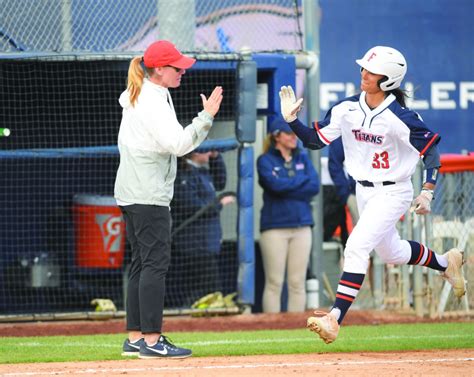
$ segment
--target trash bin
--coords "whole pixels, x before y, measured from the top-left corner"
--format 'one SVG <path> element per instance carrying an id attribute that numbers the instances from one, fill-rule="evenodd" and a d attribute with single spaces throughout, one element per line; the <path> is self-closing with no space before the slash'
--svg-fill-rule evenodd
<path id="1" fill-rule="evenodd" d="M 73 211 L 75 234 L 75 259 L 76 265 L 80 267 L 99 268 L 117 268 L 121 267 L 124 259 L 125 241 L 125 224 L 120 210 L 114 198 L 109 196 L 104 196 L 84 194 L 76 194 L 73 199 Z"/>

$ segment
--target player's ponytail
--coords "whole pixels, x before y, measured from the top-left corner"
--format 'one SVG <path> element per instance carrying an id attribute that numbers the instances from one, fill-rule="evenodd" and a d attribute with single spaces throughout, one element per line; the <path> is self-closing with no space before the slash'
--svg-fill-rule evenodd
<path id="1" fill-rule="evenodd" d="M 396 97 L 396 101 L 403 107 L 406 107 L 406 100 L 408 97 L 407 93 L 403 90 L 399 88 L 397 88 L 387 92 L 392 94 Z"/>

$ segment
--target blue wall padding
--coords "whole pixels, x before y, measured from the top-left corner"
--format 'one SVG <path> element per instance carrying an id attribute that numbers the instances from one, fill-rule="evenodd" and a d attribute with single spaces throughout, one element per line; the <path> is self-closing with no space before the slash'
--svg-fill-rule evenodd
<path id="1" fill-rule="evenodd" d="M 238 287 L 239 301 L 244 304 L 254 305 L 255 297 L 255 255 L 253 233 L 254 235 L 253 222 L 253 201 L 254 171 L 253 167 L 254 159 L 254 152 L 253 147 L 242 147 L 239 151 L 239 184 L 238 193 L 239 207 L 238 232 L 239 236 L 238 245 L 239 264 L 238 283 Z"/>

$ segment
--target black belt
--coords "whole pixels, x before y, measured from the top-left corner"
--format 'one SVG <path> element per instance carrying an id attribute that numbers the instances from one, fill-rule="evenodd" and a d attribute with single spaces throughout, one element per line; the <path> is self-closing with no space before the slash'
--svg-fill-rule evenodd
<path id="1" fill-rule="evenodd" d="M 367 181 L 363 180 L 365 181 L 356 181 L 360 184 L 365 187 L 373 187 L 375 186 L 373 182 Z M 395 184 L 395 182 L 389 181 L 383 181 L 382 184 L 384 186 L 386 186 Z"/>

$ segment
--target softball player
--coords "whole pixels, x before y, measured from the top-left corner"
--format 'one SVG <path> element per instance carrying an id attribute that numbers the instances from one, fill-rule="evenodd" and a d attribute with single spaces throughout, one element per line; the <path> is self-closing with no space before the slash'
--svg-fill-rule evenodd
<path id="1" fill-rule="evenodd" d="M 322 122 L 315 122 L 312 128 L 308 128 L 297 119 L 297 114 L 301 108 L 302 99 L 296 100 L 292 87 L 282 87 L 280 93 L 282 115 L 307 148 L 320 149 L 341 136 L 345 153 L 347 171 L 356 181 L 356 196 L 360 217 L 345 246 L 343 272 L 338 285 L 335 303 L 329 313 L 314 312 L 321 317 L 308 317 L 307 326 L 329 344 L 336 339 L 341 322 L 361 287 L 366 273 L 371 250 L 375 250 L 385 263 L 421 265 L 440 271 L 451 284 L 457 297 L 462 297 L 465 292 L 465 283 L 462 270 L 463 254 L 457 249 L 451 249 L 443 255 L 437 254 L 421 243 L 401 239 L 396 229 L 397 222 L 410 207 L 416 214 L 423 215 L 430 212 L 430 203 L 433 198 L 440 162 L 437 146 L 440 136 L 428 129 L 419 115 L 405 107 L 405 94 L 399 87 L 407 71 L 407 62 L 400 52 L 390 47 L 377 46 L 370 49 L 363 58 L 355 61 L 361 68 L 361 93 L 343 100 L 332 107 Z M 420 157 L 425 165 L 425 178 L 421 192 L 413 201 L 413 188 L 411 180 Z"/>

